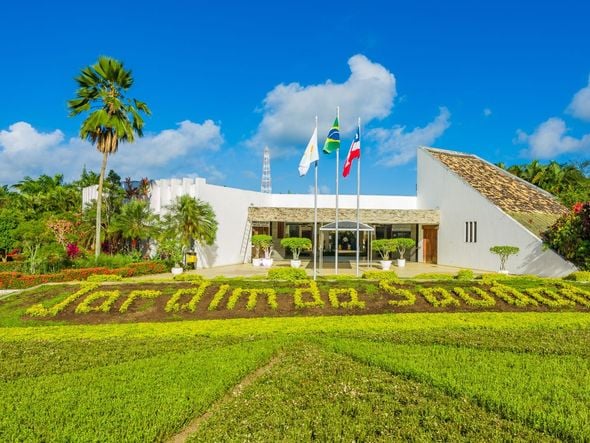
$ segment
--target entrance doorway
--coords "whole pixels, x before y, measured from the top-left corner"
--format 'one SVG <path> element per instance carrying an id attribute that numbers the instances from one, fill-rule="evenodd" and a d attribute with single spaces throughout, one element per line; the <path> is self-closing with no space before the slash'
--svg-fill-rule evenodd
<path id="1" fill-rule="evenodd" d="M 425 263 L 437 264 L 437 242 L 438 226 L 423 226 L 423 259 Z"/>

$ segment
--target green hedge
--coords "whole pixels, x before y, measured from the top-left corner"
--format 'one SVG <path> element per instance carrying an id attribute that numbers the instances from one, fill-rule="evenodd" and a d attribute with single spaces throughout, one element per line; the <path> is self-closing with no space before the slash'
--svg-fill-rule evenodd
<path id="1" fill-rule="evenodd" d="M 271 268 L 268 272 L 268 279 L 273 280 L 286 280 L 291 281 L 304 280 L 309 278 L 305 270 L 298 268 Z"/>

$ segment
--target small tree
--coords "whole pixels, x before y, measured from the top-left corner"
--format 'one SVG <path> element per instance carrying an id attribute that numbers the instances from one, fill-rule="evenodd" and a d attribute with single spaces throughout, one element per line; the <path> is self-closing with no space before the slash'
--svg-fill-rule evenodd
<path id="1" fill-rule="evenodd" d="M 396 248 L 394 242 L 393 244 L 394 239 L 380 239 L 378 240 L 374 240 L 371 245 L 371 249 L 379 253 L 384 261 L 388 261 L 390 255 Z"/>
<path id="2" fill-rule="evenodd" d="M 282 247 L 291 249 L 293 256 L 293 260 L 298 260 L 300 253 L 304 250 L 311 250 L 312 246 L 311 240 L 307 238 L 295 237 L 288 237 L 282 239 L 280 243 Z"/>
<path id="3" fill-rule="evenodd" d="M 494 246 L 490 248 L 490 252 L 499 256 L 500 260 L 500 270 L 505 272 L 505 265 L 510 255 L 518 254 L 520 248 L 513 246 L 503 245 L 505 246 Z"/>
<path id="4" fill-rule="evenodd" d="M 406 251 L 414 247 L 416 243 L 414 239 L 408 238 L 397 238 L 392 240 L 393 241 L 394 249 L 398 251 L 400 259 L 404 259 Z"/>
<path id="5" fill-rule="evenodd" d="M 271 254 L 272 246 L 272 236 L 263 234 L 258 234 L 252 236 L 251 242 L 255 249 L 256 253 L 256 258 L 259 258 L 260 249 L 263 249 L 265 258 L 269 259 Z"/>

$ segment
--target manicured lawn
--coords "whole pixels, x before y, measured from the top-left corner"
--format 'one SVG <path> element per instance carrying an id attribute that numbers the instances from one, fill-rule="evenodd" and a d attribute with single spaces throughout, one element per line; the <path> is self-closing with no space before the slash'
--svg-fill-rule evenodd
<path id="1" fill-rule="evenodd" d="M 590 433 L 590 315 L 586 312 L 460 312 L 337 316 L 291 317 L 147 323 L 38 326 L 0 328 L 0 441 L 163 441 L 182 430 L 195 418 L 209 412 L 193 429 L 195 441 L 286 441 L 301 440 L 388 441 L 395 440 L 502 441 L 587 440 Z M 225 395 L 244 378 L 251 380 L 233 395 Z M 272 362 L 266 371 L 254 372 Z"/>

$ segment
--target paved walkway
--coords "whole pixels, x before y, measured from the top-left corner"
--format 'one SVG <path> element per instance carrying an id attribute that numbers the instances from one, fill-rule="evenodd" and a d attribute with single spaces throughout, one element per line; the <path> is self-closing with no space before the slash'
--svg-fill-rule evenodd
<path id="1" fill-rule="evenodd" d="M 233 265 L 194 270 L 184 271 L 187 273 L 201 275 L 206 278 L 212 278 L 220 276 L 233 277 L 266 276 L 269 268 L 265 268 L 261 266 L 256 267 L 251 264 L 238 264 Z M 406 262 L 406 266 L 402 268 L 395 267 L 395 261 L 391 268 L 400 277 L 412 277 L 419 274 L 426 273 L 456 274 L 461 268 L 426 263 Z M 339 264 L 338 274 L 356 276 L 356 265 L 354 260 L 342 260 Z M 323 268 L 318 270 L 318 276 L 327 276 L 335 274 L 334 262 L 325 262 Z M 359 271 L 360 276 L 364 272 L 374 270 L 380 270 L 380 266 L 378 262 L 374 262 L 372 267 L 368 267 L 366 263 L 361 263 Z M 139 280 L 171 277 L 170 273 L 143 276 L 135 278 Z M 313 264 L 308 260 L 302 260 L 302 266 L 310 276 L 313 274 Z M 290 267 L 290 260 L 275 260 L 272 267 Z M 482 273 L 487 271 L 482 271 L 474 270 L 475 273 Z"/>

